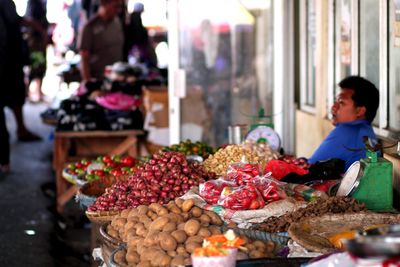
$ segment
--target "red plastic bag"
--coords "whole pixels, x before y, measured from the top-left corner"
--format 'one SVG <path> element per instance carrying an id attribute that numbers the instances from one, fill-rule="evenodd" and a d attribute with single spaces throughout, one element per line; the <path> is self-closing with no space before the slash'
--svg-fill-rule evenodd
<path id="1" fill-rule="evenodd" d="M 247 186 L 233 187 L 225 187 L 221 193 L 221 196 L 218 202 L 218 204 L 228 209 L 237 210 L 249 210 L 262 208 L 265 206 L 265 202 L 263 198 L 257 189 L 255 185 L 245 185 Z"/>
<path id="2" fill-rule="evenodd" d="M 287 174 L 291 173 L 295 173 L 300 175 L 304 175 L 308 173 L 308 170 L 301 168 L 294 164 L 286 162 L 282 160 L 271 160 L 266 164 L 265 169 L 264 168 L 265 173 L 271 172 L 273 177 L 279 180 L 286 176 Z"/>
<path id="3" fill-rule="evenodd" d="M 286 194 L 284 189 L 285 185 L 285 183 L 279 181 L 271 177 L 271 173 L 269 173 L 268 175 L 255 177 L 253 181 L 256 187 L 262 196 L 266 203 L 270 203 L 279 200 L 287 198 L 287 194 Z"/>
<path id="4" fill-rule="evenodd" d="M 200 196 L 210 204 L 217 204 L 218 201 L 220 197 L 220 195 L 223 189 L 228 186 L 236 186 L 236 184 L 232 182 L 221 179 L 217 179 L 215 180 L 210 180 L 206 182 L 199 185 L 199 192 Z"/>
<path id="5" fill-rule="evenodd" d="M 239 186 L 244 185 L 251 183 L 252 183 L 253 178 L 260 175 L 260 167 L 258 164 L 242 163 L 236 163 L 229 166 L 227 174 L 224 178 L 226 180 L 234 182 Z"/>

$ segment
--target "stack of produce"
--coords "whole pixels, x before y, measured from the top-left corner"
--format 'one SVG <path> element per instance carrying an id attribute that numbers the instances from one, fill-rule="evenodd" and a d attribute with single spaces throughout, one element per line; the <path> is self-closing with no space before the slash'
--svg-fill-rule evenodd
<path id="1" fill-rule="evenodd" d="M 222 176 L 226 175 L 229 166 L 235 163 L 242 162 L 259 164 L 262 166 L 267 162 L 272 159 L 277 159 L 279 154 L 272 150 L 267 146 L 263 146 L 255 144 L 250 143 L 243 145 L 229 145 L 224 148 L 219 149 L 214 155 L 210 155 L 208 159 L 204 161 L 204 166 L 208 171 L 215 172 L 217 175 Z"/>
<path id="2" fill-rule="evenodd" d="M 279 217 L 270 217 L 260 224 L 254 225 L 252 229 L 268 232 L 286 232 L 288 229 L 291 223 L 300 221 L 308 217 L 313 217 L 320 216 L 326 214 L 354 213 L 366 210 L 365 204 L 361 204 L 356 200 L 351 198 L 343 197 L 331 197 L 327 199 L 319 199 L 313 202 L 311 202 L 305 207 Z"/>
<path id="3" fill-rule="evenodd" d="M 204 159 L 208 158 L 211 155 L 215 153 L 215 149 L 202 142 L 198 141 L 194 143 L 189 139 L 185 140 L 187 141 L 182 141 L 178 144 L 175 144 L 168 147 L 164 147 L 163 146 L 162 151 L 173 151 L 182 153 L 186 155 L 196 155 L 200 156 Z"/>
<path id="4" fill-rule="evenodd" d="M 178 198 L 165 205 L 161 205 L 157 203 L 153 203 L 148 206 L 141 205 L 136 208 L 122 211 L 107 227 L 108 234 L 122 240 L 127 243 L 127 249 L 116 254 L 114 260 L 121 266 L 133 266 L 137 265 L 144 266 L 181 266 L 191 264 L 190 255 L 197 248 L 201 247 L 204 239 L 213 235 L 220 235 L 223 222 L 218 215 L 211 211 L 204 210 L 195 206 L 192 199 L 184 200 Z M 246 252 L 242 252 L 238 253 L 238 259 L 266 257 L 272 257 L 275 244 L 270 241 L 265 242 L 259 241 L 252 241 L 245 237 L 241 237 L 245 242 L 242 246 L 246 248 Z"/>
<path id="5" fill-rule="evenodd" d="M 258 209 L 264 207 L 266 203 L 273 202 L 287 197 L 285 192 L 279 185 L 280 183 L 272 178 L 261 175 L 260 167 L 258 164 L 240 163 L 230 165 L 227 175 L 220 179 L 207 181 L 199 186 L 199 190 L 200 196 L 210 204 L 214 205 L 217 204 L 222 206 L 227 209 L 238 210 Z"/>
<path id="6" fill-rule="evenodd" d="M 89 182 L 100 179 L 110 175 L 115 177 L 117 176 L 130 174 L 137 170 L 138 167 L 142 162 L 130 156 L 108 155 L 99 157 L 95 160 L 91 161 L 92 160 L 83 159 L 74 163 L 70 163 L 64 171 L 64 176 L 71 176 L 84 181 Z"/>
<path id="7" fill-rule="evenodd" d="M 87 209 L 90 211 L 120 211 L 129 208 L 133 208 L 142 204 L 147 205 L 151 203 L 158 203 L 163 204 L 184 194 L 193 186 L 198 185 L 206 180 L 215 178 L 215 174 L 204 170 L 202 166 L 197 162 L 188 162 L 182 153 L 174 152 L 160 152 L 153 154 L 151 159 L 138 168 L 136 172 L 131 175 L 127 181 L 120 181 L 107 188 L 104 194 L 96 199 L 96 202 Z"/>

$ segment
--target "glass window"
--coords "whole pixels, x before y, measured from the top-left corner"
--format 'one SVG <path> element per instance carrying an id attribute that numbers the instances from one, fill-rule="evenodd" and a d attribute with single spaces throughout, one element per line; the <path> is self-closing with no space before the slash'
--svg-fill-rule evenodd
<path id="1" fill-rule="evenodd" d="M 316 0 L 307 0 L 306 3 L 304 15 L 304 30 L 301 32 L 305 35 L 303 40 L 304 49 L 303 47 L 302 53 L 304 53 L 304 67 L 305 71 L 302 76 L 303 82 L 302 92 L 301 97 L 302 108 L 315 107 L 316 75 L 316 9 Z"/>
<path id="2" fill-rule="evenodd" d="M 391 0 L 390 3 L 389 26 L 390 35 L 389 40 L 389 48 L 388 52 L 389 62 L 389 123 L 389 128 L 396 131 L 400 131 L 400 0 Z"/>
<path id="3" fill-rule="evenodd" d="M 359 32 L 360 37 L 359 40 L 360 49 L 359 53 L 360 67 L 360 75 L 366 78 L 372 82 L 378 87 L 379 85 L 379 16 L 379 1 L 373 0 L 364 0 L 360 2 L 360 7 L 359 17 L 360 21 Z M 374 123 L 377 124 L 379 123 L 379 116 L 376 116 Z"/>
<path id="4" fill-rule="evenodd" d="M 337 0 L 336 3 L 336 24 L 337 22 L 336 31 L 336 41 L 337 39 L 336 48 L 336 65 L 337 69 L 336 74 L 336 84 L 345 77 L 351 75 L 351 60 L 352 56 L 351 52 L 352 48 L 351 36 L 352 26 L 352 13 L 351 0 Z"/>

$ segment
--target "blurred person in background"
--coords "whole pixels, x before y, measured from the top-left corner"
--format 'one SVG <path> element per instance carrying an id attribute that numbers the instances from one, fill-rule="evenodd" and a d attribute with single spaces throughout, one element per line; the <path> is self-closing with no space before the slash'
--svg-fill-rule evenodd
<path id="1" fill-rule="evenodd" d="M 8 107 L 12 109 L 14 113 L 17 125 L 17 135 L 19 141 L 34 141 L 42 139 L 29 131 L 25 126 L 23 118 L 23 112 L 22 108 L 24 104 L 26 96 L 26 87 L 24 81 L 23 67 L 27 60 L 28 54 L 22 38 L 21 24 L 29 23 L 29 21 L 24 21 L 18 16 L 14 2 L 11 0 L 0 0 L 0 9 L 1 25 L 4 29 L 0 29 L 0 172 L 7 173 L 10 168 L 10 153 L 9 134 L 5 122 L 4 108 Z M 35 25 L 34 22 L 30 25 Z"/>
<path id="2" fill-rule="evenodd" d="M 26 12 L 24 18 L 31 21 L 33 21 L 40 27 L 28 27 L 25 34 L 30 54 L 29 61 L 29 99 L 33 102 L 39 102 L 43 100 L 43 96 L 41 88 L 44 75 L 46 71 L 46 50 L 48 42 L 48 38 L 47 31 L 49 24 L 46 17 L 47 12 L 46 9 L 46 0 L 28 0 Z"/>
<path id="3" fill-rule="evenodd" d="M 144 11 L 144 7 L 142 3 L 135 3 L 133 12 L 129 15 L 129 20 L 125 28 L 124 58 L 128 60 L 131 64 L 132 58 L 135 63 L 143 63 L 149 67 L 157 67 L 157 57 L 153 46 L 147 30 L 143 25 L 141 16 L 143 11 Z"/>
<path id="4" fill-rule="evenodd" d="M 117 16 L 121 13 L 123 4 L 121 0 L 101 0 L 97 13 L 86 23 L 82 30 L 78 39 L 78 47 L 81 57 L 81 62 L 80 69 L 83 82 L 89 81 L 93 79 L 100 80 L 104 79 L 104 70 L 107 65 L 111 65 L 116 62 L 123 60 L 123 47 L 124 41 L 123 28 L 120 20 Z"/>

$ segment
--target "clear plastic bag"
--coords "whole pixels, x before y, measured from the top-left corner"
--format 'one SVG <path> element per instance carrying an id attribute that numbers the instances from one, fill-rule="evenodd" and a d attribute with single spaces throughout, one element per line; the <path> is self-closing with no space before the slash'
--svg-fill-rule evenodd
<path id="1" fill-rule="evenodd" d="M 217 179 L 215 180 L 210 180 L 206 182 L 199 185 L 199 192 L 200 196 L 210 204 L 217 204 L 218 201 L 220 197 L 222 191 L 225 187 L 229 186 L 233 186 L 237 185 L 233 182 L 221 179 Z"/>
<path id="2" fill-rule="evenodd" d="M 221 193 L 220 199 L 218 200 L 218 204 L 228 209 L 237 210 L 246 210 L 259 209 L 265 207 L 265 202 L 259 191 L 257 189 L 255 185 L 244 185 L 246 186 L 232 187 L 225 187 Z"/>

